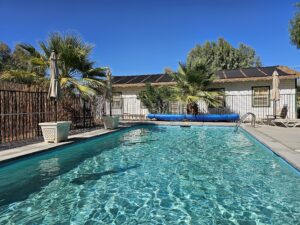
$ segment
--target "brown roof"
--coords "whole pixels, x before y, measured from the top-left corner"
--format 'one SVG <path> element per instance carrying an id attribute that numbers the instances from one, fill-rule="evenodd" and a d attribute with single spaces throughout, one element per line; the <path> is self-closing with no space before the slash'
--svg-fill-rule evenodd
<path id="1" fill-rule="evenodd" d="M 262 67 L 244 68 L 232 70 L 225 70 L 216 72 L 216 78 L 214 81 L 215 83 L 232 82 L 252 81 L 265 80 L 272 80 L 272 75 L 275 70 L 278 72 L 280 79 L 294 79 L 300 77 L 300 73 L 287 67 L 283 66 L 270 66 L 268 67 Z M 165 85 L 174 84 L 174 80 L 173 77 L 167 74 L 149 74 L 145 75 L 141 75 L 121 76 L 112 76 L 113 87 L 118 87 L 143 86 L 147 83 L 151 83 L 153 85 Z"/>
<path id="2" fill-rule="evenodd" d="M 213 81 L 217 83 L 230 82 L 250 81 L 267 80 L 271 80 L 274 71 L 277 70 L 280 79 L 294 79 L 300 77 L 300 73 L 285 66 L 271 66 L 267 67 L 261 67 L 245 68 L 232 70 L 228 70 L 218 71 L 216 74 L 217 79 Z"/>

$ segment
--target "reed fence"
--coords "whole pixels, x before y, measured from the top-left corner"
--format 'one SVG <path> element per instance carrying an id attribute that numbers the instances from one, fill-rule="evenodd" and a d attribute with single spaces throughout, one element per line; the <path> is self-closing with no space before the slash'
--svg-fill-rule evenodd
<path id="1" fill-rule="evenodd" d="M 49 122 L 55 120 L 55 113 L 54 102 L 49 99 L 47 91 L 41 88 L 23 85 L 15 84 L 0 83 L 0 144 L 29 139 L 42 135 L 41 130 L 38 124 L 41 122 Z M 62 100 L 57 103 L 57 110 L 58 120 L 63 121 L 72 121 L 71 129 L 91 127 L 95 125 L 94 120 L 95 108 L 91 99 L 86 100 L 79 97 L 69 96 L 63 96 Z"/>

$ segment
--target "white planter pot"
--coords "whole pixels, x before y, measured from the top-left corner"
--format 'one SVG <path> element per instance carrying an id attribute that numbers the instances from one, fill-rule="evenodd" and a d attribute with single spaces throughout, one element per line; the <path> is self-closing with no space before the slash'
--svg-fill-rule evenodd
<path id="1" fill-rule="evenodd" d="M 118 127 L 119 123 L 119 116 L 103 116 L 102 118 L 104 125 L 105 129 L 114 129 Z"/>
<path id="2" fill-rule="evenodd" d="M 62 141 L 67 140 L 70 128 L 71 122 L 72 121 L 59 121 L 57 122 L 51 122 L 39 123 L 39 124 L 41 127 L 44 139 L 46 143 L 52 142 L 54 143 L 58 143 Z"/>

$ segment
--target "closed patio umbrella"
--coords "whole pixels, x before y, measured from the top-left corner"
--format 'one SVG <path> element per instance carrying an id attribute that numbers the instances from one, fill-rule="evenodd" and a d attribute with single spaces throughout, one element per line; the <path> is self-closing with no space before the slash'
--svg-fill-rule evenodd
<path id="1" fill-rule="evenodd" d="M 109 99 L 110 117 L 111 115 L 112 117 L 112 84 L 111 77 L 111 73 L 110 69 L 107 69 L 106 78 L 107 76 L 107 96 Z"/>
<path id="2" fill-rule="evenodd" d="M 49 89 L 48 96 L 50 99 L 55 101 L 55 120 L 57 123 L 57 102 L 60 98 L 60 84 L 58 79 L 59 73 L 58 67 L 57 64 L 57 58 L 55 53 L 54 50 L 51 54 L 50 59 L 50 85 Z"/>
<path id="3" fill-rule="evenodd" d="M 280 100 L 280 96 L 279 85 L 280 84 L 279 75 L 277 71 L 275 70 L 273 73 L 272 78 L 273 76 L 272 85 L 271 99 L 273 102 L 273 114 L 276 119 L 276 102 Z"/>

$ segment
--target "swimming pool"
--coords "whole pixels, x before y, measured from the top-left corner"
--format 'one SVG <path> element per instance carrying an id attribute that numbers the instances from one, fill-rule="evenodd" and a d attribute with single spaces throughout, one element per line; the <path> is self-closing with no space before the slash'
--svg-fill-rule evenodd
<path id="1" fill-rule="evenodd" d="M 198 127 L 182 128 L 178 126 L 139 126 L 77 144 L 68 146 L 46 153 L 3 165 L 0 169 L 0 224 L 70 224 L 220 224 L 300 224 L 300 175 L 290 166 L 243 131 L 235 133 L 233 127 Z"/>

